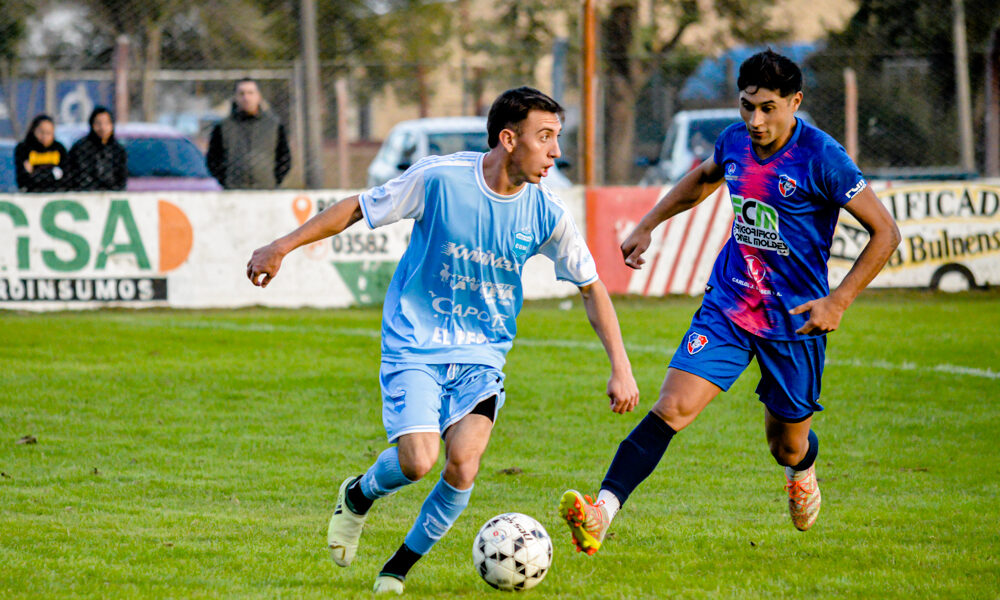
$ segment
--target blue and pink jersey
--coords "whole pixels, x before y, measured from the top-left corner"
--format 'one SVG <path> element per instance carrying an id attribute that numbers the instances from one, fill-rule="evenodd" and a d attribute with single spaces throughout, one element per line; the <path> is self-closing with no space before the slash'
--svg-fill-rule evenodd
<path id="1" fill-rule="evenodd" d="M 867 186 L 859 169 L 831 136 L 797 118 L 793 135 L 781 150 L 764 160 L 757 158 L 744 123 L 737 123 L 724 130 L 716 142 L 714 160 L 723 170 L 735 213 L 732 234 L 715 262 L 703 303 L 721 310 L 734 324 L 755 335 L 772 340 L 798 340 L 807 337 L 795 333 L 807 320 L 807 314 L 789 315 L 789 310 L 810 300 L 821 298 L 829 294 L 827 262 L 840 208 Z"/>

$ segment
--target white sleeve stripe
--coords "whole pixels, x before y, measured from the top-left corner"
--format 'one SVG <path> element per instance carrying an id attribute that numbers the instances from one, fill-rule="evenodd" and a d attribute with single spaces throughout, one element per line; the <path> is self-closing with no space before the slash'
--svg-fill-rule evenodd
<path id="1" fill-rule="evenodd" d="M 365 193 L 359 195 L 359 206 L 362 212 L 366 225 L 371 229 L 376 229 L 370 218 L 368 213 L 367 202 L 368 195 Z"/>

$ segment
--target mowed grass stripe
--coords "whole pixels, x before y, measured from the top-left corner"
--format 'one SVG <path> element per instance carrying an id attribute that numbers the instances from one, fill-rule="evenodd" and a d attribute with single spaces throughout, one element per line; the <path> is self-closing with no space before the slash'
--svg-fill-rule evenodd
<path id="1" fill-rule="evenodd" d="M 210 319 L 195 321 L 151 321 L 131 318 L 127 319 L 118 318 L 114 321 L 145 327 L 176 328 L 187 328 L 262 333 L 284 333 L 315 334 L 320 333 L 314 327 L 260 323 L 235 322 L 223 319 Z M 871 368 L 893 371 L 924 371 L 928 370 L 944 374 L 986 378 L 996 380 L 1000 379 L 1000 371 L 949 364 L 926 364 L 910 361 L 897 364 L 882 360 L 844 359 L 827 357 L 826 365 L 831 366 Z M 522 336 L 515 339 L 515 345 L 556 348 L 575 349 L 589 351 L 603 351 L 603 346 L 597 341 L 545 339 L 534 339 Z M 672 347 L 654 346 L 626 341 L 626 347 L 630 354 L 640 353 L 660 355 L 669 358 L 675 351 Z M 335 333 L 339 336 L 355 336 L 379 339 L 380 329 L 364 329 L 336 328 Z"/>

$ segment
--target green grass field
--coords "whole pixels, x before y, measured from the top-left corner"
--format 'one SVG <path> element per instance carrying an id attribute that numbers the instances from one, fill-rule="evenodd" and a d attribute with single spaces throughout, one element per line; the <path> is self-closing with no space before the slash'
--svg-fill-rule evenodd
<path id="1" fill-rule="evenodd" d="M 830 339 L 822 401 L 828 409 L 815 419 L 822 446 L 817 466 L 825 502 L 817 526 L 803 535 L 788 519 L 782 473 L 766 449 L 754 367 L 674 440 L 658 470 L 638 489 L 613 526 L 612 536 L 595 558 L 575 554 L 554 507 L 567 486 L 594 493 L 619 442 L 653 403 L 667 363 L 699 301 L 618 299 L 617 307 L 642 395 L 640 410 L 622 418 L 606 409 L 607 363 L 577 299 L 567 311 L 558 302 L 528 303 L 519 320 L 519 338 L 507 362 L 507 397 L 469 507 L 447 537 L 410 573 L 407 595 L 413 598 L 497 597 L 471 568 L 471 542 L 480 525 L 496 513 L 518 510 L 539 518 L 556 540 L 553 569 L 529 598 L 997 598 L 1000 588 L 1000 292 L 953 295 L 916 292 L 865 293 Z M 362 472 L 385 446 L 377 382 L 379 310 L 371 309 L 331 311 L 239 310 L 235 311 L 113 311 L 32 315 L 0 313 L 0 597 L 22 598 L 366 598 L 381 563 L 395 550 L 439 472 L 375 505 L 355 565 L 341 570 L 327 558 L 325 532 L 337 486 L 344 476 Z M 17 443 L 30 434 L 37 443 Z"/>

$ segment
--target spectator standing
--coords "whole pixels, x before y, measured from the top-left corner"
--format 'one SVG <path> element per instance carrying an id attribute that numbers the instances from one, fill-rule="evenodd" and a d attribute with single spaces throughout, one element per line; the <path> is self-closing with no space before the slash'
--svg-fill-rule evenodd
<path id="1" fill-rule="evenodd" d="M 40 114 L 33 119 L 24 140 L 15 147 L 14 156 L 17 183 L 19 190 L 40 193 L 65 190 L 67 179 L 65 171 L 67 164 L 67 153 L 65 147 L 55 139 L 54 123 L 51 117 L 45 114 Z"/>
<path id="2" fill-rule="evenodd" d="M 232 114 L 212 129 L 206 161 L 208 169 L 225 189 L 272 189 L 278 187 L 290 169 L 291 157 L 284 127 L 272 113 L 263 109 L 261 93 L 254 79 L 245 78 L 238 81 L 235 86 Z"/>
<path id="3" fill-rule="evenodd" d="M 87 191 L 110 190 L 117 191 L 125 189 L 127 181 L 127 155 L 125 147 L 115 139 L 113 114 L 105 107 L 96 107 L 89 117 L 90 130 L 88 134 L 73 145 L 69 152 L 70 187 L 75 190 Z"/>

